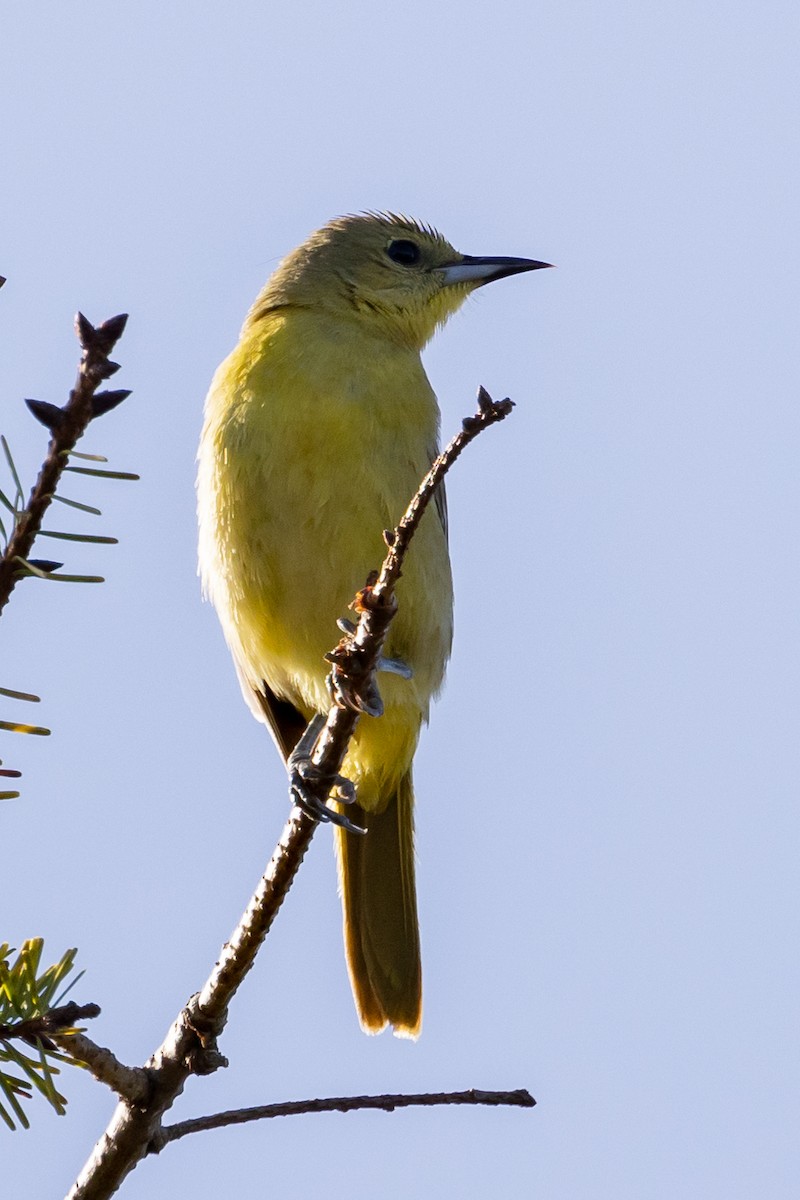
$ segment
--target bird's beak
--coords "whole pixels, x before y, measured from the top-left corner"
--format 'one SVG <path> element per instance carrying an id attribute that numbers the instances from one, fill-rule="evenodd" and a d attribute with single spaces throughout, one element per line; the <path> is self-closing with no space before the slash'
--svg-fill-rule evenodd
<path id="1" fill-rule="evenodd" d="M 514 274 L 551 267 L 549 263 L 517 257 L 479 257 L 463 255 L 458 262 L 435 269 L 446 285 L 471 283 L 476 287 Z"/>

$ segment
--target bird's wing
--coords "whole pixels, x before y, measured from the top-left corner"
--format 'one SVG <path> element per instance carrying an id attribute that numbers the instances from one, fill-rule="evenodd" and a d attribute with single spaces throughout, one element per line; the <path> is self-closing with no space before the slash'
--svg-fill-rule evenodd
<path id="1" fill-rule="evenodd" d="M 300 712 L 288 701 L 278 698 L 263 680 L 257 685 L 250 679 L 235 655 L 234 662 L 244 698 L 256 719 L 266 724 L 281 755 L 286 760 L 305 730 L 307 723 Z"/>
<path id="2" fill-rule="evenodd" d="M 261 688 L 253 691 L 253 693 L 275 742 L 285 761 L 289 756 L 307 727 L 307 723 L 300 712 L 288 701 L 281 699 L 262 681 Z"/>

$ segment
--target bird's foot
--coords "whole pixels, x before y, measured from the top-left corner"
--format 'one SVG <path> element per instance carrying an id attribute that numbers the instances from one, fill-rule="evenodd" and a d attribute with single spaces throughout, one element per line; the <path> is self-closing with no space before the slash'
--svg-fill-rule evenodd
<path id="1" fill-rule="evenodd" d="M 376 717 L 382 716 L 384 710 L 383 702 L 373 675 L 355 682 L 347 670 L 347 656 L 354 653 L 352 638 L 356 631 L 355 623 L 343 618 L 337 621 L 339 629 L 346 635 L 335 652 L 328 656 L 335 666 L 327 678 L 328 687 L 335 702 L 341 707 Z M 407 680 L 413 678 L 413 670 L 402 660 L 381 655 L 378 659 L 376 671 L 398 675 Z"/>
<path id="2" fill-rule="evenodd" d="M 325 716 L 315 715 L 289 757 L 287 764 L 290 796 L 293 802 L 316 821 L 333 823 L 351 832 L 365 833 L 363 828 L 332 808 L 325 802 L 332 792 L 335 801 L 347 805 L 356 801 L 356 789 L 352 781 L 341 775 L 329 776 L 310 758 L 325 721 Z M 326 798 L 321 798 L 320 788 L 323 783 L 329 784 Z"/>

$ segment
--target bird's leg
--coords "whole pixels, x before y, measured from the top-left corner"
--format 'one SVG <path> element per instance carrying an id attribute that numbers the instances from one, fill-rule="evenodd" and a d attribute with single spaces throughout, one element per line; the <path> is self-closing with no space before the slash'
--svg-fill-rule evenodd
<path id="1" fill-rule="evenodd" d="M 317 794 L 319 785 L 325 778 L 324 774 L 311 757 L 317 741 L 326 721 L 324 714 L 316 714 L 311 720 L 287 761 L 291 800 L 309 816 L 318 821 L 332 823 L 352 832 L 365 833 L 364 829 L 328 806 Z M 356 798 L 356 790 L 352 781 L 341 775 L 334 775 L 329 782 L 329 792 L 334 792 L 336 800 L 343 804 L 352 804 Z"/>

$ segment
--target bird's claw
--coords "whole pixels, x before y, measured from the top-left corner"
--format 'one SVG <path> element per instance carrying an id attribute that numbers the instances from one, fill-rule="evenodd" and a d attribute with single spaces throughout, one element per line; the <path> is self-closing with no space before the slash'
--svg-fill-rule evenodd
<path id="1" fill-rule="evenodd" d="M 337 802 L 346 806 L 356 801 L 356 788 L 351 780 L 341 775 L 327 776 L 310 756 L 325 720 L 325 717 L 315 717 L 310 723 L 288 760 L 289 789 L 292 802 L 313 819 L 320 822 L 331 823 L 354 833 L 365 833 L 364 829 L 341 813 L 328 806 L 325 799 L 320 799 L 320 785 L 328 781 L 328 792 L 333 794 Z"/>
<path id="2" fill-rule="evenodd" d="M 382 717 L 384 709 L 383 702 L 373 677 L 369 676 L 360 689 L 354 686 L 354 681 L 335 663 L 334 668 L 327 677 L 326 684 L 335 703 L 342 708 L 375 717 Z"/>
<path id="3" fill-rule="evenodd" d="M 335 652 L 327 656 L 335 665 L 327 679 L 327 685 L 335 702 L 341 707 L 376 717 L 382 716 L 384 709 L 383 702 L 374 678 L 370 677 L 359 687 L 355 686 L 347 671 L 347 638 L 352 638 L 356 631 L 356 624 L 345 618 L 339 618 L 337 622 L 338 627 L 346 636 L 339 645 L 344 649 L 342 654 Z M 381 655 L 377 662 L 376 671 L 394 674 L 408 680 L 413 677 L 413 670 L 402 660 Z"/>
<path id="4" fill-rule="evenodd" d="M 325 823 L 331 823 L 351 832 L 364 833 L 364 829 L 341 813 L 330 807 L 317 794 L 316 786 L 322 778 L 322 773 L 309 759 L 298 765 L 290 772 L 290 793 L 293 803 L 314 820 Z M 342 776 L 335 776 L 331 788 L 338 803 L 351 805 L 355 800 L 355 788 L 352 781 Z"/>

